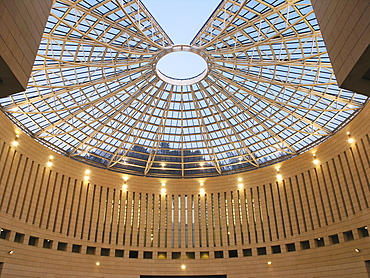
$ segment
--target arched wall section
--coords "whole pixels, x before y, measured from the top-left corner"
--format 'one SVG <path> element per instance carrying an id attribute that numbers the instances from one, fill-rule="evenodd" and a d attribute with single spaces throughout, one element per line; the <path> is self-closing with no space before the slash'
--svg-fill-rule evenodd
<path id="1" fill-rule="evenodd" d="M 19 131 L 1 114 L 0 126 L 0 227 L 9 232 L 0 248 L 4 263 L 3 272 L 15 277 L 26 267 L 30 272 L 30 277 L 36 277 L 40 272 L 66 275 L 70 270 L 78 276 L 100 275 L 99 273 L 137 277 L 141 274 L 185 275 L 178 265 L 185 261 L 188 274 L 227 274 L 231 277 L 248 277 L 244 273 L 253 273 L 253 277 L 276 277 L 277 273 L 287 276 L 301 274 L 327 277 L 334 273 L 338 275 L 355 275 L 366 277 L 365 261 L 370 259 L 368 238 L 362 236 L 359 229 L 370 224 L 370 192 L 369 188 L 370 172 L 370 127 L 367 123 L 370 110 L 368 105 L 353 121 L 327 141 L 308 152 L 276 165 L 245 173 L 214 178 L 194 179 L 160 179 L 130 176 L 91 167 L 54 153 Z M 276 181 L 276 167 L 280 168 L 283 180 Z M 345 239 L 345 231 L 352 231 L 354 241 Z M 52 240 L 51 251 L 44 247 L 44 240 Z M 296 252 L 288 252 L 286 248 L 292 242 L 296 248 Z M 340 245 L 333 244 L 331 236 L 337 234 Z M 29 246 L 30 237 L 37 238 L 36 246 Z M 137 259 L 130 258 L 130 251 L 138 251 Z M 347 132 L 355 139 L 355 143 L 349 144 Z M 50 155 L 54 156 L 51 167 L 46 166 Z M 122 189 L 123 178 L 127 179 L 127 190 Z M 13 240 L 17 235 L 21 238 L 22 246 Z M 321 163 L 313 164 L 313 152 Z M 89 180 L 84 179 L 86 169 L 90 169 Z M 357 245 L 362 249 L 360 254 L 353 254 Z M 319 248 L 318 238 L 325 241 L 323 248 Z M 73 250 L 74 246 L 82 246 L 77 255 Z M 17 250 L 11 257 L 5 253 L 12 249 Z M 18 133 L 18 146 L 11 145 Z M 180 260 L 171 258 L 180 251 Z M 98 268 L 93 264 L 98 260 L 103 262 Z M 143 259 L 151 252 L 152 260 Z M 267 266 L 267 260 L 274 261 L 273 265 Z M 161 188 L 166 188 L 166 194 L 161 194 Z M 199 194 L 201 186 L 206 194 Z M 88 254 L 92 249 L 96 256 Z M 40 266 L 40 260 L 48 263 Z M 204 268 L 204 261 L 210 267 Z"/>

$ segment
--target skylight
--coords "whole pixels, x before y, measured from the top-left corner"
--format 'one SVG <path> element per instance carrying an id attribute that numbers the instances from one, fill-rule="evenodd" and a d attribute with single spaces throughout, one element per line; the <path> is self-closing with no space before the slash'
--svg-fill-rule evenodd
<path id="1" fill-rule="evenodd" d="M 139 0 L 56 0 L 51 13 L 40 46 L 26 92 L 15 94 L 0 100 L 1 108 L 17 125 L 39 142 L 71 158 L 114 171 L 153 177 L 185 178 L 222 175 L 256 169 L 299 155 L 331 136 L 358 113 L 367 101 L 368 97 L 338 88 L 336 81 L 314 13 L 308 0 L 277 0 L 223 1 L 199 31 L 192 30 L 193 38 L 180 47 Z M 155 68 L 163 56 L 182 51 L 201 56 L 208 68 L 195 79 L 181 83 L 161 76 Z"/>

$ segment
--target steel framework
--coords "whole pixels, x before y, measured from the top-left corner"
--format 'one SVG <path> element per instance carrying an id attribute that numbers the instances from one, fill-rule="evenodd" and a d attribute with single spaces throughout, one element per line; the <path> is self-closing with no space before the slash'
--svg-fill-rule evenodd
<path id="1" fill-rule="evenodd" d="M 212 176 L 250 170 L 289 158 L 307 150 L 329 137 L 346 123 L 363 107 L 367 100 L 365 96 L 338 88 L 336 81 L 314 13 L 308 0 L 223 0 L 188 46 L 175 46 L 171 40 L 139 0 L 56 0 L 50 14 L 27 90 L 0 100 L 2 110 L 19 126 L 37 140 L 56 151 L 78 160 L 119 172 L 158 177 L 185 177 Z M 156 70 L 156 64 L 162 56 L 179 49 L 200 54 L 208 64 L 207 72 L 200 80 L 177 85 L 165 81 Z"/>

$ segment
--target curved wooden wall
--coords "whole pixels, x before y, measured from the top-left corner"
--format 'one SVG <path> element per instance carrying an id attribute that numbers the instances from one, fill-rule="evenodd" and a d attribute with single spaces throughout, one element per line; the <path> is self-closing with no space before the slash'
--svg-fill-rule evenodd
<path id="1" fill-rule="evenodd" d="M 325 274 L 332 273 L 333 269 L 324 271 L 320 268 L 330 265 L 337 265 L 338 261 L 329 258 L 339 247 L 330 244 L 330 235 L 339 234 L 340 242 L 345 242 L 342 232 L 354 231 L 354 240 L 343 245 L 353 244 L 351 253 L 343 257 L 352 264 L 347 270 L 361 269 L 360 277 L 366 273 L 364 262 L 370 259 L 368 251 L 362 250 L 361 268 L 353 258 L 353 246 L 365 244 L 369 248 L 367 241 L 356 234 L 357 228 L 364 227 L 370 224 L 370 125 L 366 124 L 369 118 L 370 106 L 367 106 L 349 125 L 325 142 L 308 152 L 276 165 L 245 173 L 214 178 L 194 179 L 157 179 L 124 175 L 88 166 L 54 153 L 19 131 L 1 114 L 0 123 L 0 228 L 9 230 L 11 239 L 18 233 L 52 241 L 66 243 L 66 252 L 57 252 L 57 245 L 48 250 L 39 242 L 37 247 L 24 245 L 5 240 L 0 241 L 1 254 L 4 258 L 4 270 L 16 275 L 11 266 L 16 256 L 7 256 L 5 250 L 17 248 L 50 263 L 49 272 L 60 256 L 69 264 L 76 259 L 84 270 L 78 275 L 89 277 L 91 260 L 106 260 L 110 268 L 92 268 L 99 273 L 124 274 L 127 269 L 112 267 L 112 263 L 119 259 L 130 264 L 128 275 L 151 274 L 161 274 L 184 275 L 178 267 L 179 261 L 170 259 L 172 252 L 180 252 L 182 261 L 198 270 L 192 274 L 227 274 L 231 277 L 248 277 L 244 273 L 252 273 L 251 277 L 275 276 L 277 271 L 294 276 L 305 262 L 314 261 L 305 273 Z M 281 267 L 271 272 L 272 266 L 266 269 L 266 258 L 258 255 L 258 248 L 266 248 L 267 257 L 271 256 L 280 260 Z M 323 238 L 326 243 L 324 255 L 318 262 L 315 252 L 316 238 Z M 87 246 L 95 248 L 98 256 L 101 249 L 107 250 L 109 258 L 86 255 Z M 214 266 L 208 269 L 202 268 L 202 256 L 208 252 L 210 257 L 207 263 Z M 254 273 L 242 268 L 247 259 L 249 265 L 264 261 L 263 266 L 250 266 Z M 290 253 L 284 249 L 291 242 L 298 246 L 296 252 Z M 72 253 L 72 245 L 82 245 L 81 255 Z M 59 265 L 55 273 L 69 271 L 71 267 Z M 130 259 L 129 251 L 139 251 L 138 260 Z M 153 252 L 153 260 L 144 260 L 144 252 Z M 187 252 L 195 252 L 195 260 L 185 260 Z M 123 258 L 114 257 L 115 250 L 124 250 Z M 225 259 L 217 259 L 214 251 L 223 251 Z M 20 270 L 23 264 L 30 268 L 32 260 L 22 259 Z M 299 244 L 307 240 L 310 246 L 308 251 Z M 356 140 L 351 145 L 348 141 L 347 131 Z M 280 167 L 281 181 L 276 178 L 276 167 Z M 272 246 L 280 246 L 281 252 L 275 255 Z M 236 251 L 236 258 L 229 258 L 229 251 Z M 313 152 L 321 163 L 313 164 Z M 253 252 L 251 257 L 242 255 L 249 249 Z M 84 178 L 86 169 L 91 170 L 88 180 Z M 18 146 L 11 145 L 18 133 Z M 167 252 L 167 260 L 160 260 L 162 254 Z M 47 161 L 52 161 L 53 166 L 47 167 Z M 205 194 L 199 194 L 202 187 Z M 303 259 L 296 259 L 298 253 Z M 167 191 L 161 194 L 162 187 Z M 39 273 L 33 268 L 32 273 Z"/>

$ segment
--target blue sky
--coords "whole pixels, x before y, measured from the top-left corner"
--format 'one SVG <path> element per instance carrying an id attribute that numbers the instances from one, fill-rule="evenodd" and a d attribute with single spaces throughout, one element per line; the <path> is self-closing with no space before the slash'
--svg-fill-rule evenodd
<path id="1" fill-rule="evenodd" d="M 141 0 L 153 16 L 172 40 L 174 44 L 190 44 L 191 41 L 211 15 L 220 2 L 220 0 Z M 184 52 L 177 52 L 165 56 L 159 63 L 161 71 L 167 75 L 177 78 L 185 78 L 192 77 L 202 72 L 205 68 L 205 61 L 195 54 Z"/>
<path id="2" fill-rule="evenodd" d="M 189 44 L 194 37 L 213 12 L 220 2 L 220 0 L 142 0 L 143 3 L 159 23 L 175 44 Z"/>

